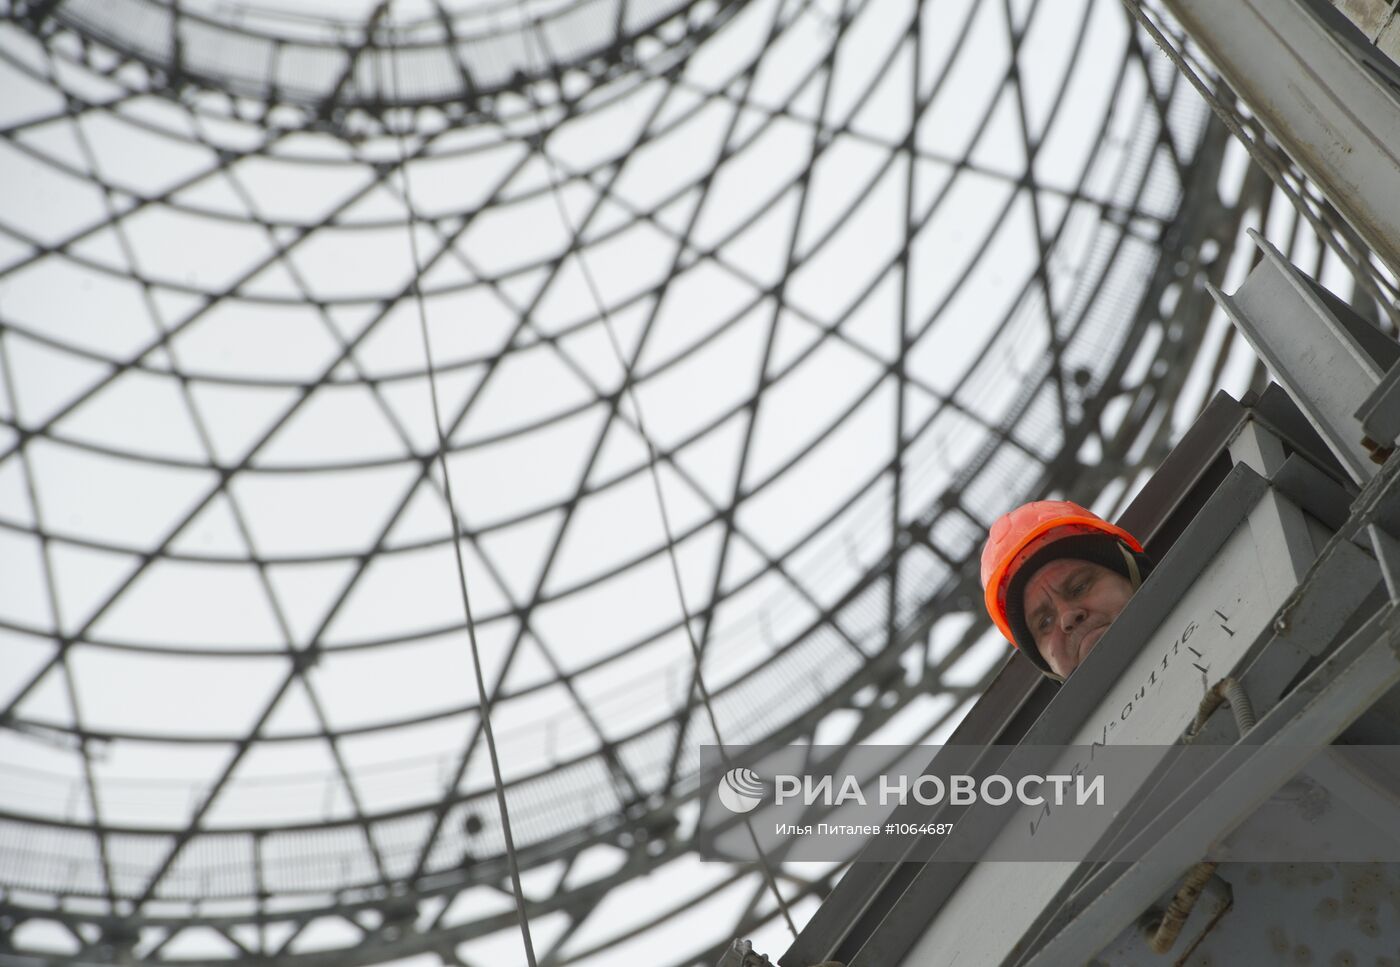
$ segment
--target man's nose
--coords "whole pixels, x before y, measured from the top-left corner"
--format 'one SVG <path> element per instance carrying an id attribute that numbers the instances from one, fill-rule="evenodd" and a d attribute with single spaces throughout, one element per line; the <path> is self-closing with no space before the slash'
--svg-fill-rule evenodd
<path id="1" fill-rule="evenodd" d="M 1062 630 L 1066 632 L 1070 631 L 1087 617 L 1087 613 L 1082 607 L 1074 606 L 1066 606 L 1061 613 L 1061 620 Z"/>

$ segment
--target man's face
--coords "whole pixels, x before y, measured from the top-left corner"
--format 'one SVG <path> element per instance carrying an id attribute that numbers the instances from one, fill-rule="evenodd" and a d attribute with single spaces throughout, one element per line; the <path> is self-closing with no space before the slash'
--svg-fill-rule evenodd
<path id="1" fill-rule="evenodd" d="M 1026 584 L 1023 602 L 1026 623 L 1042 656 L 1057 675 L 1066 678 L 1098 642 L 1132 596 L 1133 588 L 1127 578 L 1103 566 L 1078 559 L 1059 559 L 1042 566 Z"/>

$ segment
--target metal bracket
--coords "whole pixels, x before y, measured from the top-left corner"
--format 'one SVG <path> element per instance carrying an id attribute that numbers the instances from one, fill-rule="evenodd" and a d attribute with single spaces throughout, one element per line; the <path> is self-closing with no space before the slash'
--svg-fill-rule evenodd
<path id="1" fill-rule="evenodd" d="M 1368 438 L 1389 449 L 1393 448 L 1400 436 L 1400 363 L 1389 369 L 1355 414 Z"/>
<path id="2" fill-rule="evenodd" d="M 754 951 L 750 941 L 735 939 L 715 967 L 771 967 L 771 962 L 768 957 L 759 954 Z"/>
<path id="3" fill-rule="evenodd" d="M 1360 442 L 1364 434 L 1355 416 L 1381 382 L 1386 369 L 1369 350 L 1383 345 L 1375 340 L 1384 334 L 1357 332 L 1357 319 L 1343 318 L 1350 311 L 1291 265 L 1284 256 L 1256 231 L 1249 233 L 1265 256 L 1232 297 L 1207 282 L 1209 292 L 1297 404 L 1356 483 L 1365 484 L 1377 471 L 1369 450 Z"/>
<path id="4" fill-rule="evenodd" d="M 1347 521 L 1354 496 L 1308 460 L 1297 453 L 1292 453 L 1271 479 L 1272 486 L 1334 532 L 1340 530 Z"/>

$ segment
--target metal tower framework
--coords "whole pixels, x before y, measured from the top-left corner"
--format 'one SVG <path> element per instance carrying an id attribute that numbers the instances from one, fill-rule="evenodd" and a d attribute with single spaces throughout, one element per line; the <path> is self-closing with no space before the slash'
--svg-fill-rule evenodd
<path id="1" fill-rule="evenodd" d="M 39 212 L 16 199 L 0 217 L 1 530 L 35 591 L 0 617 L 15 662 L 0 685 L 0 774 L 15 793 L 0 809 L 0 961 L 202 963 L 247 957 L 288 964 L 364 964 L 429 953 L 448 965 L 477 962 L 472 942 L 512 927 L 505 857 L 459 618 L 416 596 L 461 540 L 487 653 L 491 710 L 509 750 L 505 791 L 543 964 L 589 963 L 676 921 L 711 893 L 738 896 L 737 914 L 671 960 L 706 961 L 777 915 L 754 868 L 720 869 L 688 893 L 653 895 L 624 923 L 599 912 L 646 874 L 682 867 L 693 847 L 699 742 L 710 740 L 684 635 L 695 634 L 726 741 L 778 744 L 836 730 L 855 743 L 897 720 L 915 741 L 948 727 L 994 676 L 1002 653 L 977 615 L 973 558 L 981 531 L 1011 501 L 1050 492 L 1121 497 L 1164 455 L 1189 375 L 1219 376 L 1230 342 L 1201 350 L 1210 315 L 1203 282 L 1222 283 L 1243 221 L 1267 211 L 1274 189 L 1258 171 L 1222 175 L 1227 134 L 1118 4 L 987 4 L 582 2 L 459 8 L 440 0 L 419 20 L 378 2 L 353 21 L 215 3 L 10 1 L 0 31 L 0 66 L 18 94 L 0 125 L 4 162 L 65 203 Z M 137 683 L 204 667 L 208 712 L 178 713 L 183 684 Z M 151 751 L 203 763 L 182 783 L 139 778 Z M 775 867 L 788 903 L 815 905 L 835 876 L 802 877 Z M 663 538 L 644 484 L 655 471 L 678 524 Z M 440 436 L 426 431 L 429 366 L 445 391 Z M 655 575 L 670 555 L 684 563 L 685 608 Z M 440 349 L 426 363 L 411 328 L 420 304 Z M 547 458 L 508 476 L 512 447 L 537 447 Z M 617 366 L 596 341 L 615 324 L 625 356 Z M 324 765 L 309 793 L 298 758 L 313 752 Z M 462 488 L 448 516 L 442 465 Z M 234 724 L 210 724 L 222 703 L 239 707 Z M 821 501 L 782 519 L 826 481 Z M 405 268 L 411 232 L 423 258 Z"/>

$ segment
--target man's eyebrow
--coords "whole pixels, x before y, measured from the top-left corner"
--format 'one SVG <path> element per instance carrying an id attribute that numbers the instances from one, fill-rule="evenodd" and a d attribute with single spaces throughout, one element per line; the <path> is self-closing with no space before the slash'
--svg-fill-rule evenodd
<path id="1" fill-rule="evenodd" d="M 1061 581 L 1057 589 L 1062 594 L 1066 594 L 1072 585 L 1077 582 L 1080 578 L 1087 574 L 1092 574 L 1092 564 L 1086 563 L 1069 571 Z"/>

